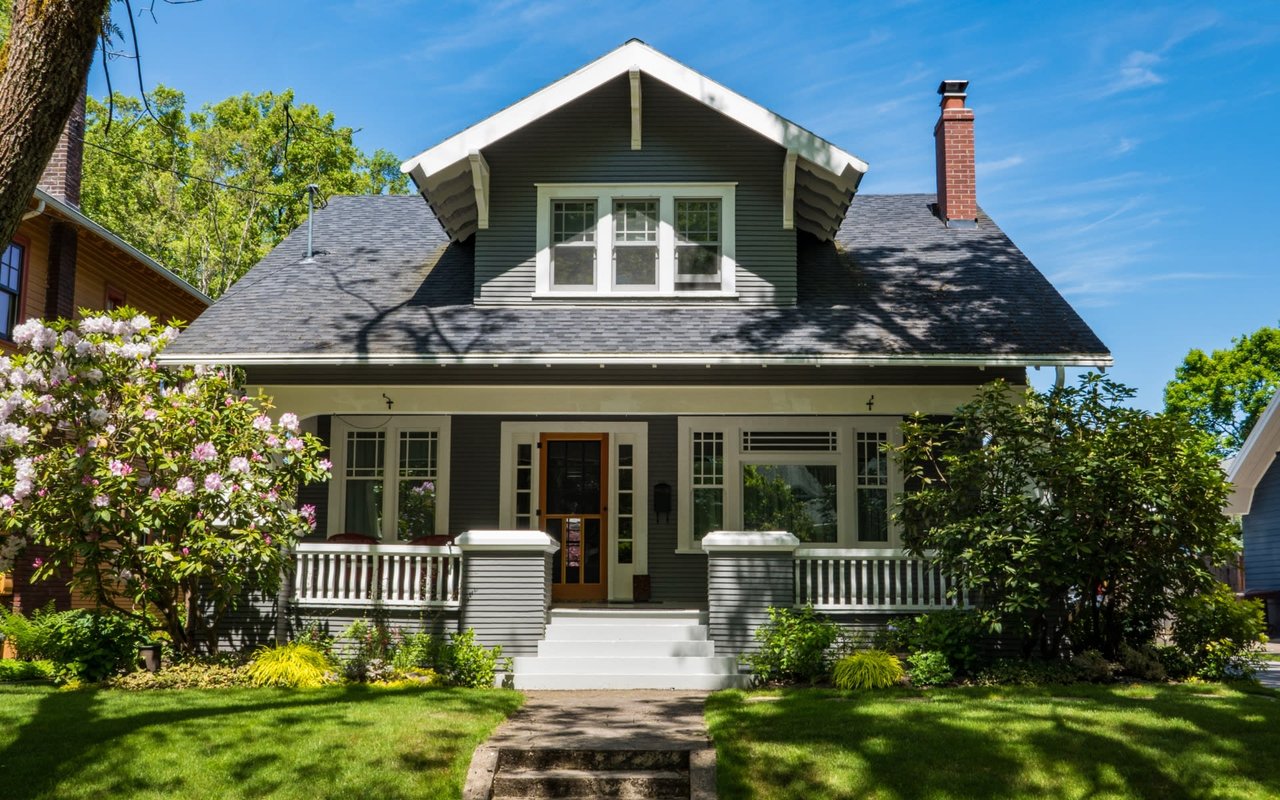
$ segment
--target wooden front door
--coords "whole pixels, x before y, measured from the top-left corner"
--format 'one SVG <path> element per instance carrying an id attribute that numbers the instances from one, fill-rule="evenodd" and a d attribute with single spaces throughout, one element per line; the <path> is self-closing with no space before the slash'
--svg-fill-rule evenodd
<path id="1" fill-rule="evenodd" d="M 552 575 L 552 601 L 606 601 L 608 596 L 607 581 L 608 551 L 607 541 L 608 499 L 607 471 L 608 435 L 603 433 L 581 434 L 542 434 L 540 441 L 540 473 L 541 477 L 540 510 L 542 529 L 561 545 L 553 558 Z"/>

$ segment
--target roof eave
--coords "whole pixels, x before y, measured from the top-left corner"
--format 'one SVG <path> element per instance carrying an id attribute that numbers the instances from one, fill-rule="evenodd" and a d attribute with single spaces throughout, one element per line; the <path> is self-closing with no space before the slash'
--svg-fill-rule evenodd
<path id="1" fill-rule="evenodd" d="M 1272 464 L 1280 447 L 1280 401 L 1280 392 L 1277 392 L 1258 419 L 1227 471 L 1227 480 L 1233 484 L 1233 491 L 1224 513 L 1241 516 L 1250 512 L 1255 489 Z"/>

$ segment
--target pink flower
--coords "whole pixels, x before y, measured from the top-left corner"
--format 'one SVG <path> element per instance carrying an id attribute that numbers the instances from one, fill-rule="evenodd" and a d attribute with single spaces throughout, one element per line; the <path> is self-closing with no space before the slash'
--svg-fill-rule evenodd
<path id="1" fill-rule="evenodd" d="M 152 489 L 150 493 L 151 498 L 157 500 L 163 496 L 164 492 L 162 488 L 157 486 Z"/>
<path id="2" fill-rule="evenodd" d="M 110 498 L 106 495 L 101 495 L 101 494 L 94 497 L 92 505 L 99 508 L 106 508 L 110 503 Z"/>
<path id="3" fill-rule="evenodd" d="M 252 422 L 253 428 L 259 431 L 268 431 L 271 427 L 271 418 L 264 414 L 255 417 Z"/>
<path id="4" fill-rule="evenodd" d="M 182 547 L 181 551 L 184 556 L 188 556 L 190 553 L 190 549 L 187 547 Z"/>
<path id="5" fill-rule="evenodd" d="M 232 407 L 236 402 L 234 398 L 230 396 L 227 396 L 224 401 L 224 405 L 227 407 Z"/>
<path id="6" fill-rule="evenodd" d="M 15 504 L 15 500 L 8 494 L 0 495 L 0 509 L 9 510 L 13 508 Z"/>
<path id="7" fill-rule="evenodd" d="M 275 447 L 279 445 L 279 441 L 278 437 L 274 434 L 269 434 L 266 438 L 266 442 L 269 447 Z"/>
<path id="8" fill-rule="evenodd" d="M 314 505 L 310 504 L 305 504 L 299 508 L 300 515 L 309 522 L 314 522 L 316 513 L 316 509 Z"/>
<path id="9" fill-rule="evenodd" d="M 231 458 L 229 466 L 230 471 L 240 473 L 248 473 L 250 469 L 250 463 L 245 457 L 239 456 Z"/>
<path id="10" fill-rule="evenodd" d="M 217 457 L 217 451 L 214 445 L 210 442 L 204 442 L 197 445 L 192 451 L 192 455 L 197 461 L 206 462 L 212 460 Z"/>
<path id="11" fill-rule="evenodd" d="M 299 438 L 295 437 L 289 439 L 285 444 L 286 449 L 295 452 L 300 452 L 304 447 L 304 442 Z"/>
<path id="12" fill-rule="evenodd" d="M 192 478 L 185 476 L 179 478 L 175 485 L 175 489 L 178 493 L 186 495 L 192 494 L 195 488 L 195 484 Z"/>
<path id="13" fill-rule="evenodd" d="M 207 475 L 203 482 L 204 489 L 207 491 L 214 492 L 219 491 L 223 485 L 221 475 L 215 472 Z"/>
<path id="14" fill-rule="evenodd" d="M 332 468 L 332 463 L 329 459 L 325 458 L 319 461 L 318 464 L 319 468 L 323 471 L 330 471 Z"/>
<path id="15" fill-rule="evenodd" d="M 42 558 L 38 557 L 33 560 L 32 565 L 33 569 L 39 569 L 43 565 L 44 561 Z"/>
<path id="16" fill-rule="evenodd" d="M 133 467 L 130 465 L 118 460 L 111 460 L 109 467 L 110 471 L 114 476 L 121 477 L 127 476 L 133 472 Z"/>
<path id="17" fill-rule="evenodd" d="M 158 417 L 158 410 L 150 408 L 143 412 L 144 419 L 148 421 L 155 421 Z"/>
<path id="18" fill-rule="evenodd" d="M 264 543 L 269 546 L 272 542 L 272 537 L 269 535 L 264 535 Z"/>
<path id="19" fill-rule="evenodd" d="M 295 413 L 283 413 L 280 418 L 279 423 L 285 430 L 296 433 L 298 430 L 299 420 Z"/>

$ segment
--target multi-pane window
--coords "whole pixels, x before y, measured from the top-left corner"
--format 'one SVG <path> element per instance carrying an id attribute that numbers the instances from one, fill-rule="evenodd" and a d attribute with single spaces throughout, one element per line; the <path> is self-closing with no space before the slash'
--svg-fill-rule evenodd
<path id="1" fill-rule="evenodd" d="M 412 541 L 445 533 L 447 529 L 447 505 L 448 423 L 440 417 L 337 417 L 333 419 L 333 442 L 334 478 L 331 484 L 328 535 L 359 534 L 382 542 Z"/>
<path id="2" fill-rule="evenodd" d="M 533 503 L 533 445 L 529 443 L 521 443 L 516 445 L 515 482 L 515 528 L 519 530 L 533 530 L 535 526 Z"/>
<path id="3" fill-rule="evenodd" d="M 437 466 L 438 434 L 433 431 L 401 431 L 399 435 L 399 448 L 397 537 L 401 540 L 409 541 L 425 536 L 434 535 L 436 530 L 436 502 L 438 494 L 441 490 Z"/>
<path id="4" fill-rule="evenodd" d="M 694 289 L 718 288 L 721 281 L 720 269 L 721 241 L 721 205 L 719 199 L 675 199 L 676 265 L 676 282 L 678 287 L 685 284 Z"/>
<path id="5" fill-rule="evenodd" d="M 617 559 L 618 564 L 633 564 L 635 520 L 635 463 L 634 444 L 619 444 L 617 454 Z"/>
<path id="6" fill-rule="evenodd" d="M 735 183 L 622 184 L 538 184 L 537 192 L 535 300 L 540 296 L 555 300 L 587 293 L 597 298 L 614 297 L 697 295 L 706 301 L 734 297 L 736 233 L 735 222 Z"/>
<path id="7" fill-rule="evenodd" d="M 887 434 L 882 432 L 860 432 L 856 433 L 855 451 L 856 471 L 857 530 L 859 542 L 888 542 L 889 465 L 887 456 L 883 449 L 887 441 Z"/>
<path id="8" fill-rule="evenodd" d="M 788 531 L 804 542 L 836 542 L 838 534 L 837 497 L 837 467 L 833 464 L 742 464 L 743 529 L 751 531 Z"/>
<path id="9" fill-rule="evenodd" d="M 0 338 L 11 339 L 14 329 L 19 322 L 21 290 L 25 248 L 20 244 L 11 242 L 0 256 Z"/>
<path id="10" fill-rule="evenodd" d="M 386 434 L 381 431 L 349 431 L 346 438 L 345 469 L 345 505 L 343 523 L 343 532 L 361 534 L 375 538 L 381 538 L 383 511 Z"/>
<path id="11" fill-rule="evenodd" d="M 692 483 L 693 539 L 699 540 L 710 531 L 724 529 L 724 434 L 720 432 L 696 432 L 692 433 Z"/>
<path id="12" fill-rule="evenodd" d="M 628 200 L 615 200 L 613 210 L 613 261 L 614 271 L 613 282 L 615 286 L 636 289 L 653 289 L 657 287 L 659 260 L 659 205 L 657 200 Z"/>
<path id="13" fill-rule="evenodd" d="M 593 287 L 595 283 L 596 263 L 596 202 L 592 200 L 557 200 L 552 203 L 551 221 L 552 281 L 553 287 L 576 289 Z"/>

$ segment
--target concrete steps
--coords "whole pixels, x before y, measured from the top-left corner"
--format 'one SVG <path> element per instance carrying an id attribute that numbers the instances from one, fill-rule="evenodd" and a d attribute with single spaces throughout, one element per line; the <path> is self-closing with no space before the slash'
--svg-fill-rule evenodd
<path id="1" fill-rule="evenodd" d="M 707 638 L 706 613 L 696 610 L 606 609 L 553 609 L 544 640 L 539 644 L 537 657 L 516 657 L 513 662 L 514 684 L 517 689 L 653 689 L 712 690 L 747 686 L 746 677 L 739 674 L 737 662 L 733 657 L 715 655 L 715 644 Z"/>
<path id="2" fill-rule="evenodd" d="M 626 800 L 687 800 L 690 796 L 689 752 L 685 750 L 581 750 L 554 748 L 550 749 L 504 749 L 499 751 L 491 788 L 493 800 L 510 800 L 517 798 L 619 798 Z"/>

